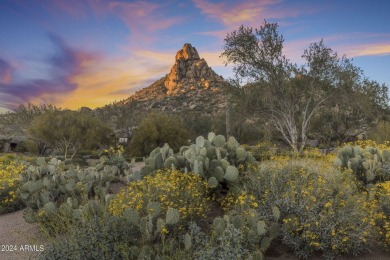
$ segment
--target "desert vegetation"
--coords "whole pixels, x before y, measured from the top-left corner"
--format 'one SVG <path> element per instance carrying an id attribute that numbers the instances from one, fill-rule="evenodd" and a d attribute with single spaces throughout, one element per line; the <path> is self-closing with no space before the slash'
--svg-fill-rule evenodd
<path id="1" fill-rule="evenodd" d="M 47 245 L 40 259 L 263 259 L 283 251 L 302 259 L 317 257 L 328 259 L 368 254 L 374 249 L 387 253 L 390 248 L 390 164 L 389 111 L 387 87 L 364 77 L 363 72 L 344 56 L 340 57 L 322 41 L 313 44 L 302 54 L 306 63 L 302 67 L 291 63 L 283 54 L 283 37 L 277 31 L 277 25 L 266 22 L 257 29 L 242 27 L 226 36 L 223 57 L 234 66 L 236 77 L 226 89 L 226 113 L 215 115 L 194 111 L 140 113 L 132 117 L 133 109 L 115 104 L 94 110 L 69 111 L 50 106 L 23 105 L 16 112 L 1 115 L 4 131 L 12 131 L 20 125 L 20 132 L 28 136 L 19 152 L 0 154 L 0 215 L 23 209 L 27 223 L 38 223 Z M 131 129 L 132 135 L 128 142 L 119 142 L 116 128 Z M 318 139 L 319 147 L 313 148 L 308 145 L 308 139 Z M 356 138 L 365 133 L 364 141 Z M 136 121 L 137 128 L 129 128 Z"/>

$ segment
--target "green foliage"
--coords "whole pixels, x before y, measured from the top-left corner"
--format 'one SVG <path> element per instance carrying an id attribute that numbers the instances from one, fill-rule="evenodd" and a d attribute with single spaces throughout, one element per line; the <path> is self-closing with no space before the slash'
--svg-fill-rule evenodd
<path id="1" fill-rule="evenodd" d="M 269 23 L 265 22 L 257 29 L 242 26 L 227 35 L 224 40 L 224 49 L 222 56 L 226 58 L 226 64 L 232 64 L 236 78 L 233 82 L 239 88 L 241 82 L 252 82 L 244 87 L 243 95 L 248 99 L 247 106 L 248 110 L 256 111 L 266 111 L 267 120 L 296 153 L 302 152 L 306 144 L 308 135 L 317 135 L 316 137 L 329 142 L 333 139 L 340 139 L 344 141 L 352 133 L 357 136 L 378 120 L 377 115 L 384 114 L 389 111 L 387 86 L 367 79 L 360 68 L 353 65 L 351 60 L 344 56 L 340 57 L 322 41 L 310 44 L 301 57 L 305 60 L 305 65 L 299 66 L 290 62 L 283 54 L 284 37 L 279 32 L 277 23 Z"/>
<path id="2" fill-rule="evenodd" d="M 71 151 L 71 158 L 73 158 L 80 149 L 88 149 L 95 148 L 102 144 L 107 144 L 112 133 L 112 130 L 107 127 L 98 118 L 88 114 L 74 111 L 66 110 L 68 111 L 57 111 L 44 113 L 33 120 L 29 129 L 29 132 L 33 139 L 37 140 L 38 146 L 41 144 L 50 145 L 63 151 L 66 160 L 68 155 Z"/>
<path id="3" fill-rule="evenodd" d="M 7 155 L 3 156 L 0 156 L 0 214 L 16 211 L 17 210 L 23 208 L 24 205 L 22 203 L 19 195 L 19 191 L 21 184 L 19 175 L 23 171 L 25 167 L 23 161 L 23 157 L 16 156 L 12 155 Z"/>
<path id="4" fill-rule="evenodd" d="M 208 184 L 197 175 L 192 173 L 185 174 L 175 170 L 168 169 L 157 171 L 155 175 L 150 175 L 139 181 L 131 182 L 127 188 L 121 190 L 109 204 L 109 209 L 112 214 L 118 216 L 126 213 L 126 208 L 132 208 L 137 211 L 140 215 L 150 215 L 154 218 L 161 217 L 165 219 L 167 224 L 175 224 L 180 220 L 199 219 L 205 217 L 209 209 L 208 194 Z M 179 212 L 180 218 L 178 216 Z"/>
<path id="5" fill-rule="evenodd" d="M 365 184 L 373 183 L 377 181 L 383 182 L 389 180 L 390 180 L 390 150 L 381 150 L 377 148 L 371 147 L 367 147 L 363 149 L 358 146 L 353 147 L 349 145 L 342 147 L 338 153 L 336 163 L 342 167 L 343 169 L 347 168 L 352 170 L 353 174 L 361 181 Z"/>
<path id="6" fill-rule="evenodd" d="M 97 216 L 90 219 L 85 223 L 74 229 L 67 235 L 57 240 L 49 246 L 41 255 L 41 259 L 126 259 L 136 259 L 139 253 L 138 247 L 141 236 L 140 228 L 138 228 L 127 219 L 115 217 L 108 215 L 103 215 L 98 217 Z"/>
<path id="7" fill-rule="evenodd" d="M 224 136 L 215 134 L 210 132 L 207 139 L 202 136 L 196 137 L 196 143 L 189 146 L 180 147 L 179 153 L 174 154 L 173 151 L 167 144 L 160 148 L 156 148 L 151 152 L 149 157 L 145 159 L 146 166 L 141 169 L 141 176 L 143 177 L 162 167 L 169 168 L 173 167 L 183 172 L 191 171 L 207 179 L 212 187 L 217 187 L 215 180 L 222 183 L 227 183 L 231 184 L 237 182 L 239 175 L 238 166 L 256 162 L 251 154 L 241 147 L 234 137 L 230 137 L 227 142 Z"/>
<path id="8" fill-rule="evenodd" d="M 332 258 L 345 253 L 358 254 L 363 251 L 375 237 L 377 230 L 375 222 L 377 209 L 375 201 L 369 198 L 366 193 L 362 193 L 349 171 L 342 172 L 336 167 L 326 162 L 316 161 L 312 159 L 280 159 L 264 162 L 258 169 L 254 168 L 252 173 L 246 174 L 243 182 L 248 192 L 254 195 L 259 203 L 259 211 L 270 219 L 278 220 L 283 223 L 279 230 L 283 243 L 292 249 L 297 256 L 304 258 L 308 257 L 316 252 L 322 252 L 325 258 Z"/>
<path id="9" fill-rule="evenodd" d="M 6 135 L 15 136 L 21 135 L 22 136 L 26 134 L 31 123 L 35 118 L 47 112 L 60 111 L 61 109 L 54 106 L 50 104 L 48 105 L 36 105 L 29 103 L 25 105 L 21 105 L 11 112 L 6 113 L 1 115 L 0 120 L 0 125 L 2 129 Z"/>
<path id="10" fill-rule="evenodd" d="M 152 112 L 143 119 L 140 124 L 132 139 L 131 144 L 131 156 L 143 156 L 148 154 L 154 149 L 167 143 L 175 150 L 178 150 L 179 147 L 187 143 L 189 136 L 189 131 L 180 119 L 174 116 L 170 116 L 156 112 Z"/>
<path id="11" fill-rule="evenodd" d="M 390 121 L 382 120 L 384 121 L 380 121 L 377 125 L 373 127 L 368 131 L 368 135 L 369 139 L 376 141 L 378 143 L 382 143 L 386 141 L 390 141 Z"/>
<path id="12" fill-rule="evenodd" d="M 192 139 L 196 138 L 196 137 L 201 135 L 205 135 L 212 130 L 212 125 L 214 121 L 212 117 L 208 115 L 203 112 L 195 111 L 185 111 L 179 115 L 183 122 L 186 127 L 187 127 L 191 134 L 189 137 Z"/>
<path id="13" fill-rule="evenodd" d="M 172 208 L 168 208 L 166 215 L 166 221 L 165 221 L 167 225 L 171 225 L 176 224 L 180 221 L 180 214 L 179 210 Z"/>
<path id="14" fill-rule="evenodd" d="M 71 205 L 72 213 L 78 215 L 80 207 L 87 203 L 89 199 L 94 199 L 102 201 L 109 200 L 110 183 L 121 179 L 122 178 L 126 179 L 133 174 L 129 169 L 121 170 L 115 165 L 108 165 L 104 163 L 107 161 L 104 157 L 97 165 L 82 168 L 70 166 L 68 170 L 64 170 L 65 166 L 62 162 L 54 158 L 51 159 L 49 163 L 45 163 L 45 158 L 41 157 L 37 159 L 37 165 L 30 165 L 21 173 L 22 184 L 20 188 L 20 199 L 25 205 L 33 210 L 39 215 L 41 210 L 47 208 L 49 204 L 52 210 L 52 203 L 59 206 L 63 204 Z"/>

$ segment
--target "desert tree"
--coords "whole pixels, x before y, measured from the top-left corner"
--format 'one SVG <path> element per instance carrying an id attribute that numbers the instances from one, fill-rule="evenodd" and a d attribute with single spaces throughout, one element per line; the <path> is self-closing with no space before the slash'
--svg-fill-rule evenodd
<path id="1" fill-rule="evenodd" d="M 359 68 L 352 65 L 351 61 L 344 56 L 340 58 L 335 51 L 325 45 L 323 41 L 310 44 L 302 56 L 304 64 L 300 66 L 293 63 L 283 55 L 283 48 L 284 38 L 278 31 L 278 25 L 274 23 L 265 22 L 257 29 L 242 26 L 238 29 L 228 34 L 224 40 L 224 50 L 221 56 L 226 59 L 226 65 L 233 64 L 236 86 L 244 88 L 254 110 L 259 109 L 267 115 L 270 121 L 286 142 L 290 145 L 294 152 L 298 153 L 302 151 L 307 142 L 308 135 L 314 119 L 322 109 L 334 108 L 334 104 L 330 101 L 339 96 L 347 81 L 354 81 L 354 87 L 353 92 L 367 92 L 370 88 L 356 90 L 356 87 L 368 82 L 360 79 Z M 378 88 L 371 83 L 371 92 L 383 93 L 383 89 Z M 371 95 L 372 100 L 384 99 L 381 95 Z"/>
<path id="2" fill-rule="evenodd" d="M 130 147 L 132 156 L 144 156 L 149 154 L 154 148 L 163 146 L 166 142 L 176 151 L 182 146 L 188 144 L 188 140 L 190 136 L 189 130 L 180 118 L 176 116 L 153 111 L 145 116 L 140 123 L 131 141 Z"/>
<path id="3" fill-rule="evenodd" d="M 30 125 L 34 118 L 46 112 L 55 111 L 59 111 L 61 109 L 51 104 L 47 104 L 37 105 L 31 103 L 19 105 L 16 109 L 11 112 L 6 113 L 1 115 L 1 124 L 4 128 L 9 130 L 6 132 L 12 132 L 12 134 L 18 134 L 25 135 L 27 132 Z"/>
<path id="4" fill-rule="evenodd" d="M 44 147 L 51 146 L 63 151 L 66 160 L 71 152 L 71 159 L 75 156 L 80 149 L 92 149 L 100 145 L 108 143 L 112 134 L 112 130 L 105 125 L 101 120 L 87 113 L 84 113 L 68 110 L 62 111 L 54 111 L 45 113 L 39 116 L 34 119 L 29 130 L 30 136 L 40 145 Z"/>

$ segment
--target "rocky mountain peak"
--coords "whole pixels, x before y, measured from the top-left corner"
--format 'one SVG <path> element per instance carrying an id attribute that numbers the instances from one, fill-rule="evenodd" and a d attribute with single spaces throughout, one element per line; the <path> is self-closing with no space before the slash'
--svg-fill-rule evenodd
<path id="1" fill-rule="evenodd" d="M 199 60 L 200 58 L 198 53 L 196 49 L 191 45 L 192 44 L 186 43 L 181 50 L 178 51 L 175 57 L 176 62 L 177 61 L 182 59 L 183 60 Z"/>
<path id="2" fill-rule="evenodd" d="M 222 90 L 227 83 L 222 77 L 216 74 L 203 58 L 200 57 L 195 47 L 187 42 L 176 54 L 174 63 L 168 75 L 156 81 L 149 86 L 138 91 L 127 99 L 118 103 L 136 108 L 139 113 L 153 109 L 175 113 L 188 110 L 204 111 L 206 113 L 216 113 L 222 109 L 225 105 L 224 95 Z"/>
<path id="3" fill-rule="evenodd" d="M 188 43 L 186 43 L 181 50 L 178 51 L 175 57 L 175 63 L 173 66 L 164 83 L 165 87 L 167 90 L 167 95 L 178 95 L 187 91 L 202 88 L 208 88 L 215 82 L 219 82 L 224 79 L 220 76 L 219 76 L 209 67 L 207 63 L 203 58 L 201 59 L 195 47 Z"/>

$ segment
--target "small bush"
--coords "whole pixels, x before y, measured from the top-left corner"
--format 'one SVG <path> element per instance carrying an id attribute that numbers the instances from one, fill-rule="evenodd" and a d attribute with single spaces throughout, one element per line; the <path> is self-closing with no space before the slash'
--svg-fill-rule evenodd
<path id="1" fill-rule="evenodd" d="M 103 153 L 104 156 L 107 156 L 107 160 L 105 163 L 108 165 L 116 165 L 121 171 L 122 172 L 129 167 L 128 163 L 127 163 L 125 158 L 124 155 L 123 156 L 125 150 L 123 146 L 119 145 L 120 146 L 112 147 L 112 146 L 107 149 L 104 150 Z"/>
<path id="2" fill-rule="evenodd" d="M 187 144 L 189 137 L 189 131 L 186 127 L 178 117 L 165 115 L 160 113 L 152 112 L 142 120 L 132 139 L 130 149 L 131 147 L 131 156 L 135 157 L 140 156 L 144 156 L 148 154 L 157 147 L 163 146 L 167 142 L 174 150 L 178 150 L 180 146 Z"/>
<path id="3" fill-rule="evenodd" d="M 21 172 L 25 169 L 24 165 L 16 161 L 16 157 L 7 155 L 9 156 L 1 156 L 0 159 L 0 214 L 5 213 L 12 212 L 17 210 L 23 208 L 23 204 L 21 202 L 19 198 L 19 194 L 18 190 L 21 185 L 20 178 Z"/>
<path id="4" fill-rule="evenodd" d="M 179 210 L 181 219 L 189 219 L 205 217 L 208 210 L 208 192 L 209 188 L 207 182 L 203 180 L 199 175 L 191 173 L 184 174 L 179 171 L 165 170 L 158 170 L 155 176 L 148 176 L 141 180 L 136 182 L 131 182 L 127 189 L 122 189 L 120 193 L 111 202 L 109 208 L 111 213 L 116 216 L 121 215 L 126 208 L 131 208 L 135 209 L 142 214 L 153 214 L 157 207 L 161 208 L 165 215 L 169 208 L 174 208 Z M 156 208 L 150 205 L 155 203 L 157 203 Z"/>
<path id="5" fill-rule="evenodd" d="M 92 218 L 80 227 L 72 229 L 70 234 L 57 240 L 48 247 L 41 255 L 41 259 L 135 259 L 139 255 L 134 252 L 138 251 L 139 240 L 141 236 L 140 230 L 129 221 L 124 218 L 120 218 L 108 215 Z"/>
<path id="6" fill-rule="evenodd" d="M 386 249 L 390 249 L 390 181 L 387 181 L 387 182 L 376 184 L 376 191 L 375 191 L 378 201 L 379 210 L 379 214 L 377 216 L 377 224 L 380 228 L 380 232 L 379 233 L 381 237 L 381 240 Z"/>
<path id="7" fill-rule="evenodd" d="M 211 116 L 202 112 L 196 111 L 185 111 L 179 115 L 182 119 L 184 123 L 191 132 L 191 139 L 195 139 L 197 136 L 202 135 L 202 136 L 206 135 L 210 132 L 212 128 L 212 124 L 213 120 Z"/>
<path id="8" fill-rule="evenodd" d="M 360 191 L 353 176 L 350 171 L 341 171 L 330 164 L 319 160 L 303 159 L 288 160 L 288 159 L 264 162 L 259 168 L 254 170 L 255 175 L 247 174 L 245 182 L 247 191 L 255 196 L 259 202 L 260 207 L 265 212 L 273 206 L 277 206 L 280 210 L 283 224 L 281 230 L 283 243 L 290 247 L 300 257 L 306 258 L 316 251 L 322 252 L 327 259 L 345 253 L 357 254 L 365 250 L 368 245 L 374 239 L 376 230 L 376 217 L 377 209 L 375 201 L 368 199 L 368 195 Z"/>

